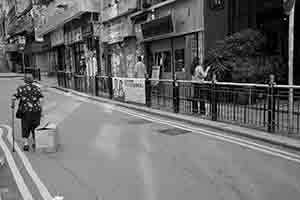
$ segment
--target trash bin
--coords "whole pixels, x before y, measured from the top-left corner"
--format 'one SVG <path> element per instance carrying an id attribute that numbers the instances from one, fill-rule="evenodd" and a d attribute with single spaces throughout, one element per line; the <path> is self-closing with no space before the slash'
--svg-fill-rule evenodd
<path id="1" fill-rule="evenodd" d="M 59 144 L 58 134 L 58 130 L 56 124 L 52 123 L 46 123 L 46 124 L 36 129 L 35 134 L 36 146 L 36 150 L 40 152 L 50 153 L 54 153 L 57 152 Z"/>

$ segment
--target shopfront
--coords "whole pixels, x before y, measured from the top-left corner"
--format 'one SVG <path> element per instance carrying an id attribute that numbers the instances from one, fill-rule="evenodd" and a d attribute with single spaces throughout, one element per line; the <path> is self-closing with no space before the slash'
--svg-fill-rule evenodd
<path id="1" fill-rule="evenodd" d="M 51 47 L 52 49 L 49 53 L 50 68 L 51 70 L 49 71 L 53 71 L 55 72 L 60 71 L 64 71 L 65 69 L 65 57 L 64 34 L 64 30 L 63 28 L 59 28 L 50 34 Z"/>
<path id="2" fill-rule="evenodd" d="M 82 32 L 84 43 L 84 49 L 86 64 L 86 75 L 89 76 L 94 76 L 98 74 L 100 66 L 100 57 L 99 40 L 100 32 L 99 34 L 100 28 L 100 23 L 96 22 L 91 22 L 82 26 Z"/>
<path id="3" fill-rule="evenodd" d="M 192 62 L 195 57 L 200 57 L 199 46 L 199 41 L 202 40 L 200 32 L 191 32 L 183 33 L 179 34 L 174 32 L 174 27 L 172 17 L 169 15 L 146 22 L 141 24 L 141 28 L 144 40 L 142 40 L 147 50 L 146 57 L 147 55 L 147 65 L 151 74 L 152 69 L 159 69 L 159 77 L 154 77 L 152 78 L 171 79 L 175 78 L 183 80 L 191 78 L 191 66 Z M 164 27 L 163 29 L 159 29 L 159 27 Z"/>
<path id="4" fill-rule="evenodd" d="M 125 77 L 132 78 L 134 75 L 134 66 L 136 62 L 136 40 L 133 34 L 133 27 L 126 18 L 122 18 L 106 24 L 104 26 L 102 41 L 105 45 L 106 50 L 104 55 L 106 67 L 106 71 L 110 74 L 111 73 L 113 77 Z"/>
<path id="5" fill-rule="evenodd" d="M 85 55 L 84 52 L 84 42 L 83 40 L 81 27 L 80 25 L 76 25 L 72 23 L 65 27 L 64 35 L 65 49 L 65 60 L 66 70 L 69 71 L 73 72 L 77 74 L 84 74 L 86 69 Z"/>

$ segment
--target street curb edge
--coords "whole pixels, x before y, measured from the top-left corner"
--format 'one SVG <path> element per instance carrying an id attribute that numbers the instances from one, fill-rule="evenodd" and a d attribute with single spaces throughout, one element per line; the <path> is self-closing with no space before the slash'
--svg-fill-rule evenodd
<path id="1" fill-rule="evenodd" d="M 53 88 L 67 93 L 71 93 L 77 96 L 104 103 L 106 103 L 123 107 L 128 109 L 132 109 L 140 112 L 147 113 L 158 116 L 173 119 L 171 120 L 183 121 L 183 122 L 199 126 L 202 126 L 225 132 L 229 132 L 233 135 L 240 136 L 260 141 L 281 147 L 297 151 L 300 151 L 300 146 L 298 146 L 286 143 L 268 139 L 263 137 L 256 136 L 245 133 L 241 131 L 237 131 L 224 127 L 212 126 L 214 125 L 207 124 L 203 122 L 197 122 L 187 119 L 180 117 L 175 117 L 169 114 L 165 114 L 156 112 L 154 110 L 143 108 L 139 108 L 135 105 L 132 105 L 110 99 L 105 99 L 101 97 L 92 96 L 82 93 L 68 89 L 63 88 L 55 86 L 51 87 Z"/>

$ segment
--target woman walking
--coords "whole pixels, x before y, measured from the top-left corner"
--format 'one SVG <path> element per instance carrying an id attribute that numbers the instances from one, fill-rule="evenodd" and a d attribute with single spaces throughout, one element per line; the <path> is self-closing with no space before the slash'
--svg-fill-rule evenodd
<path id="1" fill-rule="evenodd" d="M 22 138 L 24 139 L 24 143 L 23 150 L 25 151 L 29 151 L 30 147 L 29 146 L 29 138 L 31 133 L 32 135 L 33 141 L 32 148 L 35 149 L 35 135 L 34 131 L 40 124 L 42 109 L 41 103 L 41 99 L 44 97 L 40 89 L 40 88 L 33 84 L 33 76 L 30 74 L 26 74 L 24 78 L 24 80 L 25 84 L 17 88 L 17 93 L 13 95 L 18 101 L 19 99 L 19 105 L 17 113 L 17 118 L 21 118 L 22 134 Z"/>

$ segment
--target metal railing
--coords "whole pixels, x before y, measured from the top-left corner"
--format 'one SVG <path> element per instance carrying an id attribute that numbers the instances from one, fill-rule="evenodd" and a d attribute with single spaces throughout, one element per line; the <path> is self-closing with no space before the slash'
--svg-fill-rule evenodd
<path id="1" fill-rule="evenodd" d="M 273 133 L 277 132 L 288 133 L 300 133 L 300 86 L 275 85 L 275 83 L 265 84 L 251 84 L 208 81 L 201 83 L 193 81 L 177 80 L 162 80 L 146 79 L 145 84 L 146 106 L 156 109 L 191 115 L 212 120 L 236 124 L 264 130 Z M 93 93 L 87 86 L 87 80 L 85 76 L 71 74 L 67 77 L 66 72 L 57 72 L 59 86 L 64 87 L 71 88 L 81 92 L 89 93 L 94 95 L 113 99 L 113 88 L 112 77 L 108 76 L 97 76 L 89 81 L 95 85 Z M 289 109 L 289 102 L 288 100 L 290 87 L 293 89 L 294 99 L 291 112 Z"/>
<path id="2" fill-rule="evenodd" d="M 112 89 L 113 91 L 112 84 L 112 78 L 108 76 L 96 76 L 95 80 L 96 84 L 95 86 L 96 92 L 96 96 L 106 97 L 108 98 L 112 98 Z"/>

